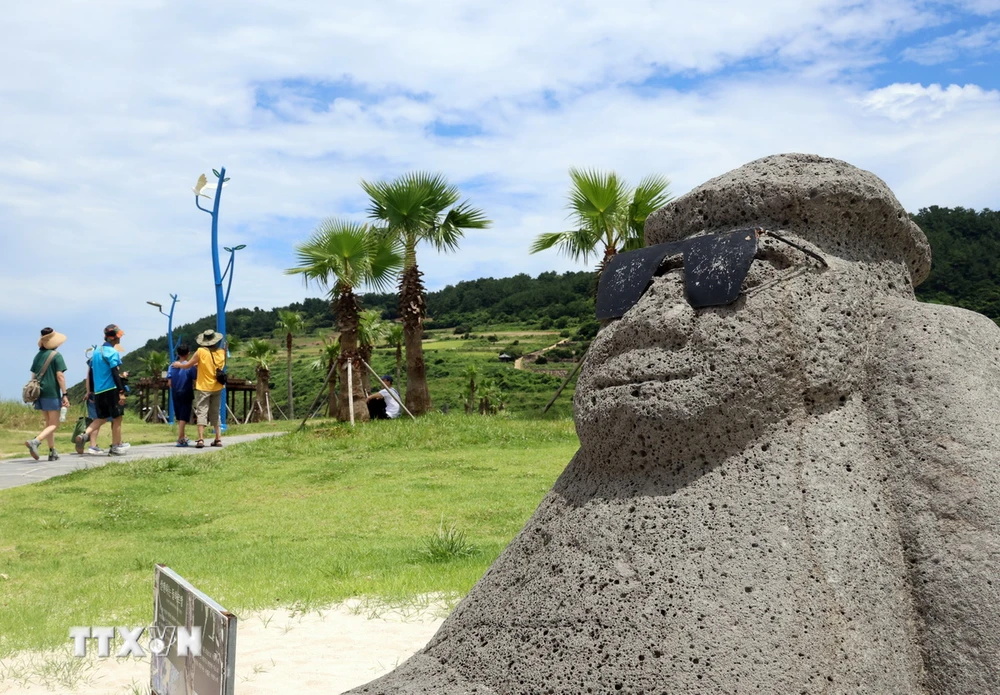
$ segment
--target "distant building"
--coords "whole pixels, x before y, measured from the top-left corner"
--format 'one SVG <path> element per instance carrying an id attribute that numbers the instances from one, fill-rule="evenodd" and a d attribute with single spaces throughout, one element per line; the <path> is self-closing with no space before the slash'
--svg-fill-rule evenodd
<path id="1" fill-rule="evenodd" d="M 505 353 L 501 353 L 498 359 L 502 362 L 513 362 L 514 358 L 511 356 Z"/>

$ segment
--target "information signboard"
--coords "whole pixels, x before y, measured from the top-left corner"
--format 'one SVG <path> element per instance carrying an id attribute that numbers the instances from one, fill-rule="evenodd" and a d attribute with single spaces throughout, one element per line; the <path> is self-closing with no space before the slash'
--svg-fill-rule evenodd
<path id="1" fill-rule="evenodd" d="M 237 618 L 173 571 L 162 565 L 156 565 L 154 577 L 154 618 L 150 638 L 161 640 L 159 650 L 153 650 L 151 661 L 151 695 L 234 695 Z"/>

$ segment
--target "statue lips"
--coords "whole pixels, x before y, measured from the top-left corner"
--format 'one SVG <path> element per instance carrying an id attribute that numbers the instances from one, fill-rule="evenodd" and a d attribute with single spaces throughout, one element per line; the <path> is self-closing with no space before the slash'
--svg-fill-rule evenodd
<path id="1" fill-rule="evenodd" d="M 622 353 L 605 361 L 602 370 L 593 377 L 591 388 L 601 390 L 625 386 L 637 386 L 653 383 L 667 383 L 688 380 L 698 375 L 698 371 L 690 366 L 688 355 L 665 350 L 636 349 Z"/>

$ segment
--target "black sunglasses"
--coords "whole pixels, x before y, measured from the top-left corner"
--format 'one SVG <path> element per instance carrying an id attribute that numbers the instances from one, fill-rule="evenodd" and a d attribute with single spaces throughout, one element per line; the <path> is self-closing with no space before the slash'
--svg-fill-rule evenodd
<path id="1" fill-rule="evenodd" d="M 748 228 L 729 232 L 705 235 L 613 255 L 602 272 L 596 300 L 596 315 L 599 320 L 619 318 L 636 304 L 651 284 L 654 277 L 663 273 L 666 259 L 681 255 L 687 299 L 692 308 L 729 305 L 738 298 L 752 262 L 757 254 L 759 237 L 766 235 L 793 247 L 827 267 L 827 262 L 820 255 L 771 231 L 760 228 Z"/>

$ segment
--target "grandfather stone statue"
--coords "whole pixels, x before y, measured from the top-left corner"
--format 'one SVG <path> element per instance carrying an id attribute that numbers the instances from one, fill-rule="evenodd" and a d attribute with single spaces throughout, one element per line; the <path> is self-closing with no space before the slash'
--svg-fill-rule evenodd
<path id="1" fill-rule="evenodd" d="M 925 238 L 880 178 L 840 161 L 793 153 L 766 157 L 710 181 L 654 214 L 646 224 L 647 250 L 619 258 L 605 271 L 598 303 L 612 317 L 591 345 L 577 388 L 574 413 L 582 447 L 524 528 L 420 653 L 357 693 L 541 693 L 1000 694 L 1000 363 L 1000 329 L 984 317 L 964 310 L 915 302 L 913 289 L 929 272 L 930 252 Z"/>

